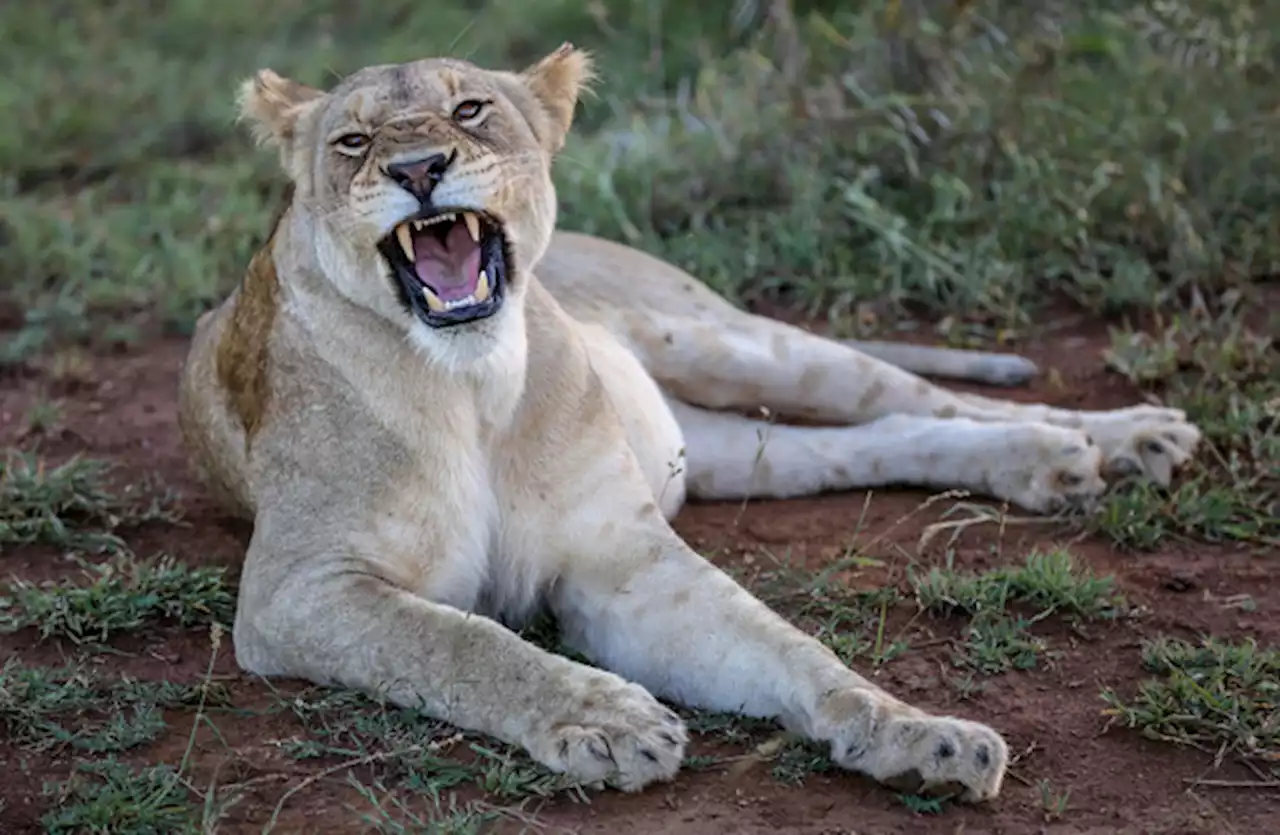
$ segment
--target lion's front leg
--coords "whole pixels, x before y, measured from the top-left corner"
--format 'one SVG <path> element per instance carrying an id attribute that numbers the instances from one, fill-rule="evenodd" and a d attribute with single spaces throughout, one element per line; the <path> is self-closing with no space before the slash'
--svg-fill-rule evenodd
<path id="1" fill-rule="evenodd" d="M 589 543 L 594 552 L 581 558 L 557 581 L 553 602 L 567 642 L 604 666 L 660 695 L 693 707 L 778 718 L 791 729 L 831 745 L 834 762 L 892 785 L 903 781 L 911 788 L 960 787 L 966 798 L 979 801 L 998 794 L 1008 760 L 1006 743 L 990 727 L 956 718 L 932 716 L 899 701 L 847 668 L 828 648 L 784 620 L 713 565 L 690 550 L 655 514 L 643 525 L 601 524 Z"/>
<path id="2" fill-rule="evenodd" d="M 304 563 L 279 550 L 266 561 L 271 544 L 254 542 L 247 561 L 234 632 L 236 655 L 242 667 L 261 674 L 297 676 L 322 684 L 336 684 L 379 695 L 400 706 L 419 709 L 432 717 L 524 747 L 537 762 L 587 784 L 608 779 L 630 791 L 677 774 L 688 738 L 681 719 L 642 688 L 612 673 L 568 660 L 530 644 L 495 621 L 414 595 L 379 577 L 380 563 L 354 555 L 308 556 Z M 292 562 L 287 574 L 278 571 Z"/>

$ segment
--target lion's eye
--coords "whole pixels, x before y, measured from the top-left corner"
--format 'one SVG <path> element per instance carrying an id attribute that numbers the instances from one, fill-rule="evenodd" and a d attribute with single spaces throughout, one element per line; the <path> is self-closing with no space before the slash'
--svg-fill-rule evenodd
<path id="1" fill-rule="evenodd" d="M 337 138 L 334 143 L 340 149 L 351 152 L 357 152 L 362 150 L 367 147 L 371 140 L 368 135 L 360 133 L 348 133 Z"/>
<path id="2" fill-rule="evenodd" d="M 480 116 L 488 105 L 488 102 L 477 100 L 467 100 L 456 106 L 451 116 L 455 122 L 466 122 L 474 120 Z"/>

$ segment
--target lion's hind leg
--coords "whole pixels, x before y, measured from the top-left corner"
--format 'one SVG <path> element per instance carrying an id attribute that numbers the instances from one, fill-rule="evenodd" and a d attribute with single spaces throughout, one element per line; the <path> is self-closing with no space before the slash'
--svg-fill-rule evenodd
<path id="1" fill-rule="evenodd" d="M 837 490 L 895 485 L 965 489 L 1011 501 L 1030 510 L 1045 512 L 1092 500 L 1106 489 L 1100 474 L 1101 453 L 1081 431 L 1039 423 L 1005 423 L 895 415 L 857 426 L 811 427 L 781 424 L 670 402 L 685 439 L 686 480 L 691 498 L 707 500 L 778 499 Z"/>
<path id="2" fill-rule="evenodd" d="M 1064 409 L 1036 403 L 1024 404 L 955 392 L 837 342 L 779 322 L 745 314 L 715 316 L 706 320 L 650 314 L 630 317 L 628 340 L 648 371 L 672 395 L 685 403 L 711 410 L 767 410 L 775 420 L 799 419 L 844 426 L 865 424 L 892 415 L 1002 423 L 1045 424 L 1084 431 L 1102 448 L 1106 473 L 1135 473 L 1165 485 L 1193 453 L 1202 435 L 1179 410 L 1150 406 L 1098 411 Z"/>

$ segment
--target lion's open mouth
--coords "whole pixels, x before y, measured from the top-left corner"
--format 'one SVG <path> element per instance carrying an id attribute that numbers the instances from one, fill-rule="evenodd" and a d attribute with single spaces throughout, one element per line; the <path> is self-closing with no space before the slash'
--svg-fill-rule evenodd
<path id="1" fill-rule="evenodd" d="M 378 244 L 379 250 L 391 265 L 403 304 L 429 326 L 441 327 L 475 321 L 492 315 L 501 306 L 506 280 L 506 241 L 499 223 L 485 214 L 464 210 L 433 210 L 405 220 Z"/>

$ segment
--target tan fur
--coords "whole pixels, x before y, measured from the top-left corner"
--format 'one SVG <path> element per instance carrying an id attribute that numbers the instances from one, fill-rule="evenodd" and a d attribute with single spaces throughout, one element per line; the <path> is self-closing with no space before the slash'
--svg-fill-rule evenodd
<path id="1" fill-rule="evenodd" d="M 251 444 L 265 414 L 270 396 L 267 369 L 269 358 L 268 343 L 279 305 L 279 285 L 272 250 L 276 229 L 283 214 L 281 210 L 272 221 L 270 234 L 263 248 L 252 258 L 241 284 L 236 302 L 232 305 L 229 325 L 217 343 L 215 364 L 218 382 L 227 395 L 230 409 L 238 419 L 245 433 L 246 448 Z M 290 186 L 285 197 L 287 202 L 293 194 Z"/>
<path id="2" fill-rule="evenodd" d="M 378 691 L 394 702 L 525 747 L 541 763 L 585 781 L 609 780 L 628 791 L 676 775 L 687 743 L 685 726 L 655 695 L 697 707 L 775 717 L 802 735 L 829 743 L 835 762 L 883 781 L 960 789 L 973 801 L 998 794 L 1008 761 L 1006 743 L 990 727 L 909 707 L 852 671 L 818 641 L 793 627 L 687 546 L 668 524 L 687 496 L 780 495 L 875 483 L 964 484 L 1035 507 L 1098 492 L 1105 455 L 1128 456 L 1135 432 L 1153 433 L 1183 454 L 1188 426 L 1172 411 L 1077 413 L 956 396 L 849 347 L 737 311 L 681 271 L 642 253 L 586 236 L 554 233 L 556 204 L 549 169 L 590 69 L 585 54 L 565 47 L 522 73 L 496 72 L 445 59 L 362 69 L 324 95 L 265 71 L 243 88 L 243 112 L 278 150 L 297 192 L 241 287 L 198 324 L 180 386 L 180 422 L 194 461 L 216 496 L 254 521 L 234 629 L 236 660 L 248 670 Z M 382 173 L 385 165 L 438 152 L 457 155 L 433 199 L 500 217 L 512 252 L 505 305 L 488 319 L 444 329 L 428 328 L 401 307 L 374 244 L 419 205 Z M 531 646 L 510 630 L 544 605 L 556 615 L 564 642 L 599 665 L 589 667 Z M 768 425 L 733 413 L 756 405 L 837 425 L 824 428 Z M 448 118 L 460 100 L 490 100 L 484 122 L 462 127 Z M 333 138 L 355 130 L 372 138 L 358 155 L 337 150 Z M 1095 447 L 1078 427 L 1101 433 Z"/>

